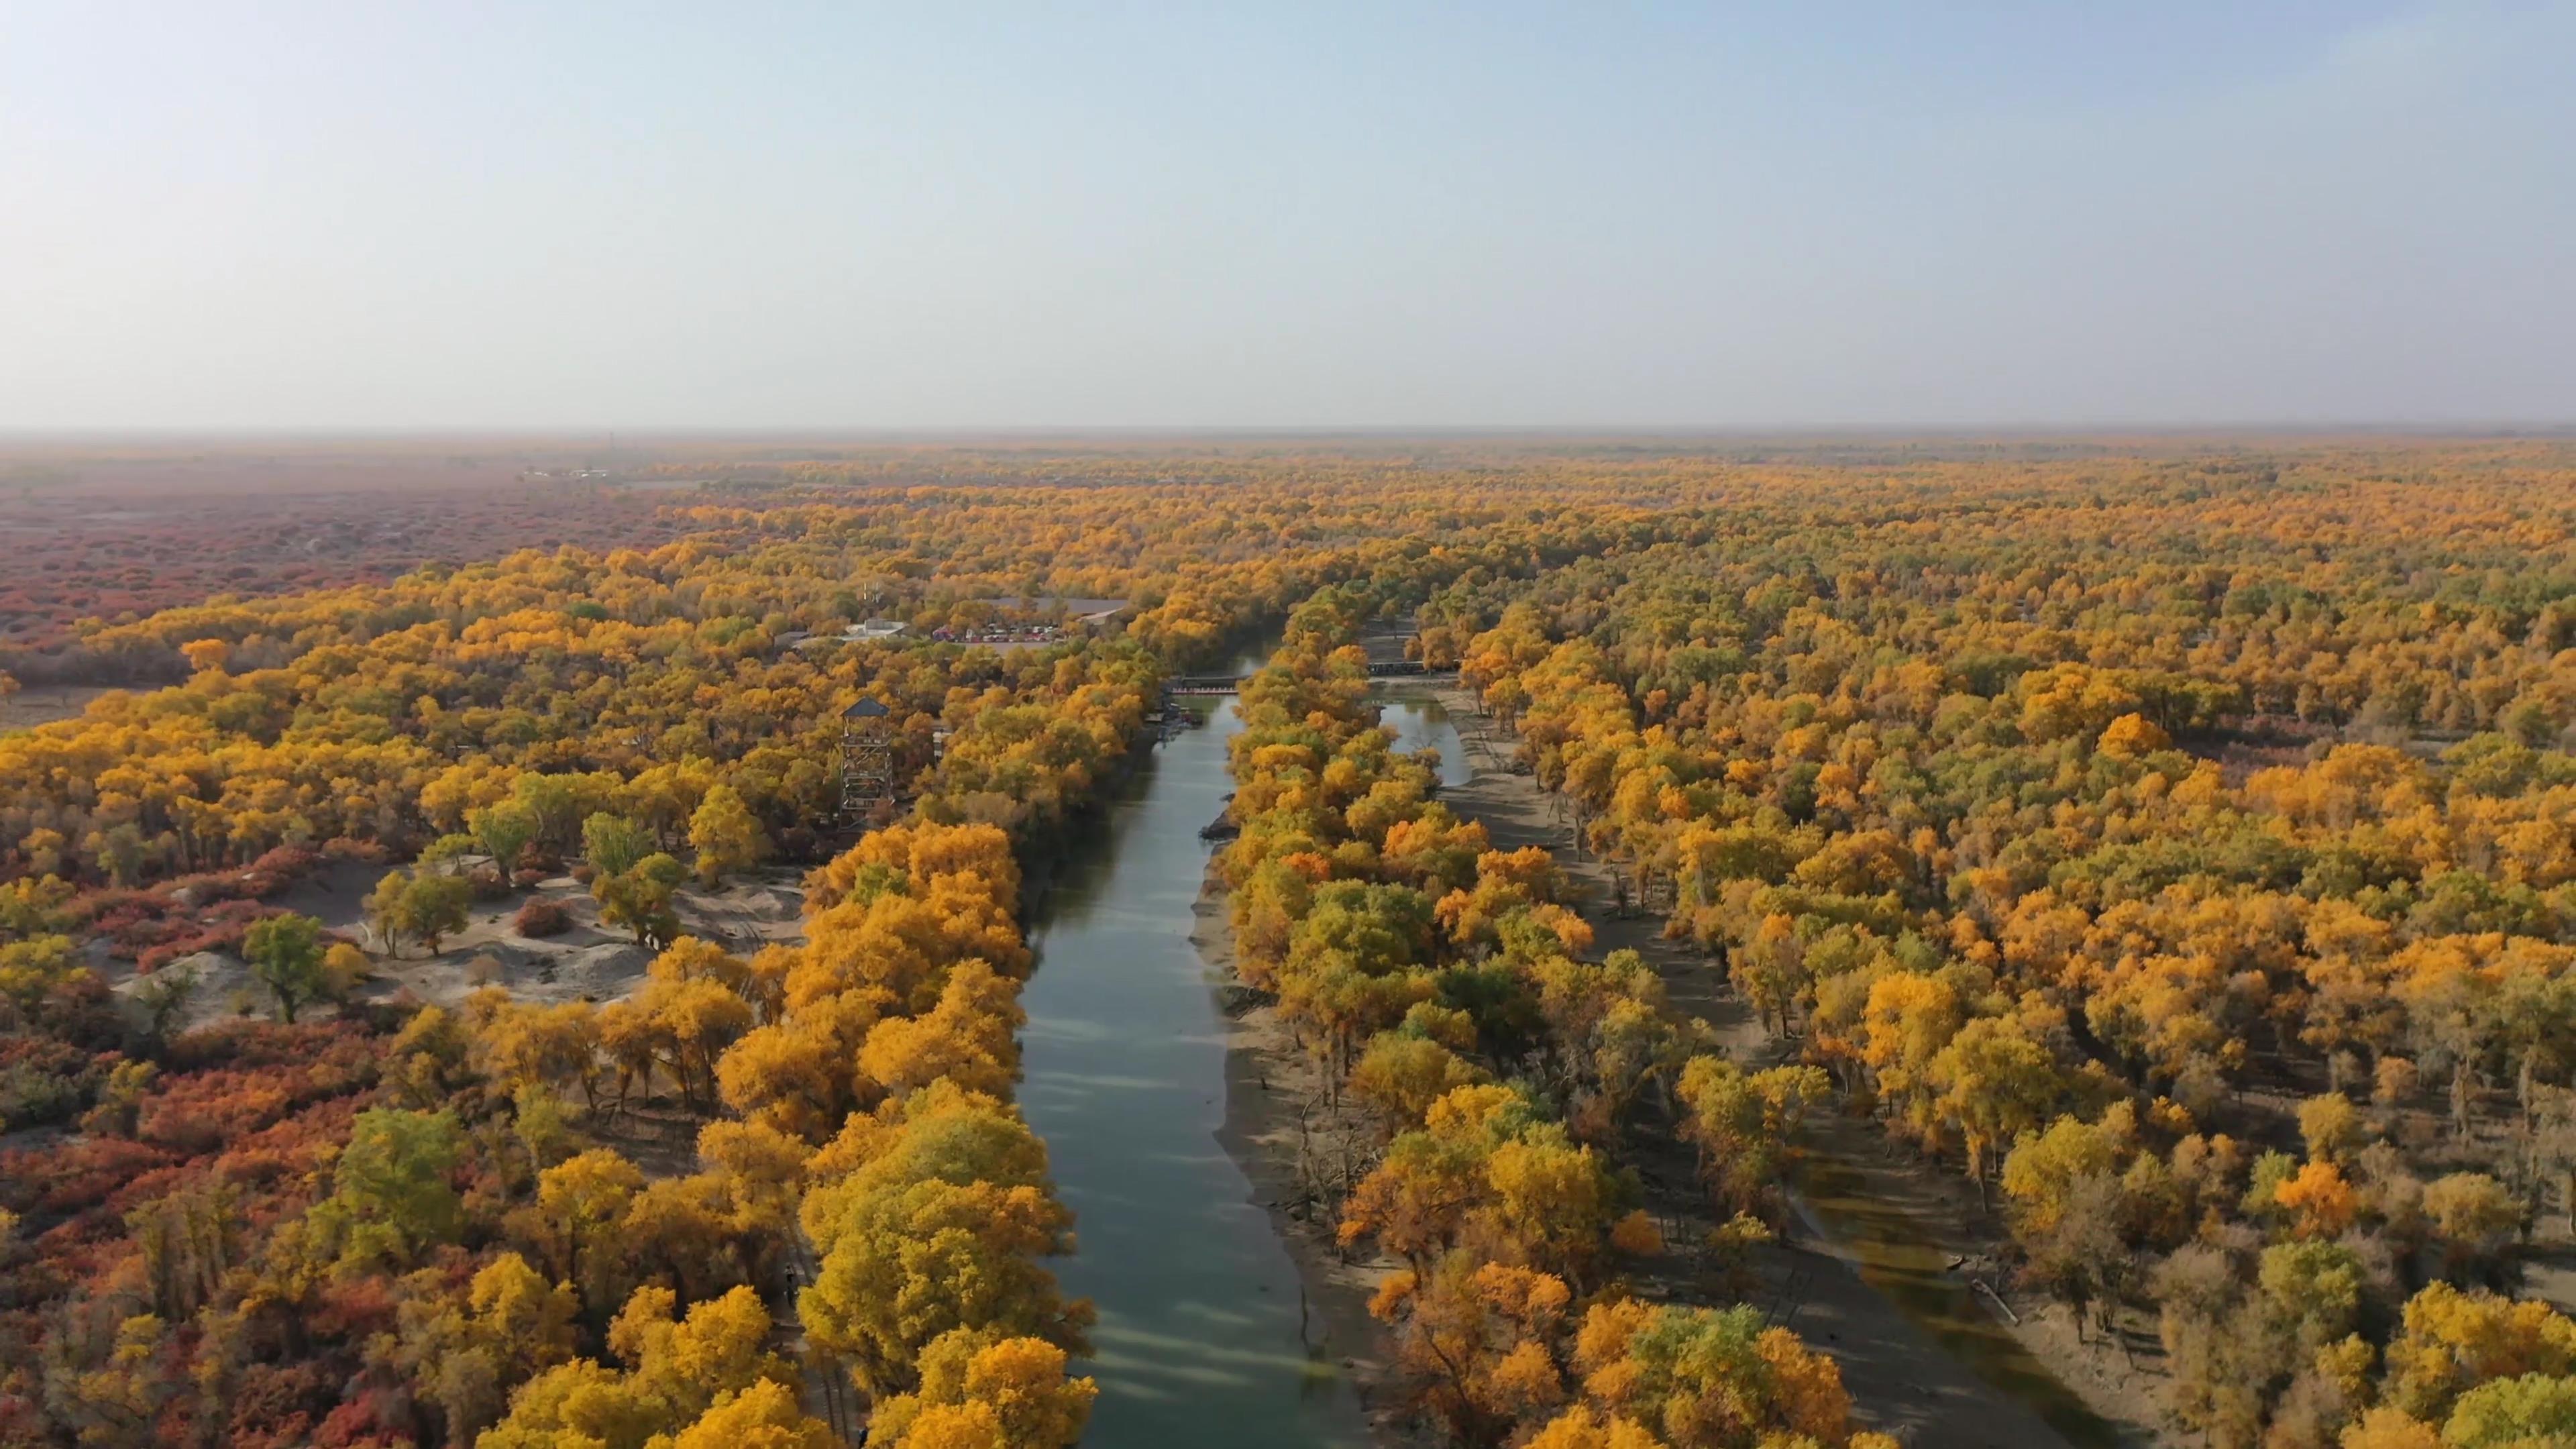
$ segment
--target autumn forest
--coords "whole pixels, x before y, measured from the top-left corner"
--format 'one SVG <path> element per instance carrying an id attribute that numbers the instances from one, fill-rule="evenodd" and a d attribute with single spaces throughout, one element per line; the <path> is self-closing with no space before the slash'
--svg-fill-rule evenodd
<path id="1" fill-rule="evenodd" d="M 1223 1146 L 1190 1127 L 1297 1293 L 1273 1362 L 1284 1415 L 1167 1441 L 1581 1449 L 1940 1449 L 1999 1441 L 2314 1449 L 2494 1449 L 2576 1443 L 2576 448 L 2558 440 L 2240 438 L 674 446 L 571 481 L 462 462 L 308 509 L 205 492 L 82 504 L 76 458 L 0 503 L 20 550 L 0 617 L 0 1445 L 404 1449 L 1036 1449 L 1148 1442 L 1122 1412 L 1190 1413 L 1192 1385 L 1086 1245 L 1121 1202 L 1066 1194 L 1025 1063 L 1066 871 L 1102 853 L 1201 730 L 1225 801 L 1188 858 L 1204 920 L 1152 928 L 1203 965 L 1173 980 L 1225 1041 Z M 1282 1429 L 1300 1394 L 1348 1416 L 1347 1438 Z"/>

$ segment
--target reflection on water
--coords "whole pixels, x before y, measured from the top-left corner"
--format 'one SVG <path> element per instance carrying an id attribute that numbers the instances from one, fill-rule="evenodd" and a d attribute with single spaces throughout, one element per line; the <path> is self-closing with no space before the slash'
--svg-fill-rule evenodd
<path id="1" fill-rule="evenodd" d="M 2027 1405 L 2074 1445 L 2113 1446 L 2122 1442 L 2116 1429 L 2088 1408 L 1972 1297 L 1973 1290 L 1949 1270 L 1947 1253 L 1927 1241 L 1902 1208 L 1869 1192 L 1863 1174 L 1839 1163 L 1812 1157 L 1799 1167 L 1796 1178 L 1800 1196 L 1858 1264 L 1861 1277 L 1963 1364 Z"/>
<path id="2" fill-rule="evenodd" d="M 1399 691 L 1380 694 L 1381 723 L 1395 733 L 1394 749 L 1399 753 L 1409 753 L 1427 747 L 1440 751 L 1439 779 L 1444 788 L 1465 785 L 1472 775 L 1472 765 L 1466 758 L 1461 739 L 1443 704 L 1427 694 Z"/>
<path id="3" fill-rule="evenodd" d="M 1121 791 L 1102 826 L 1081 841 L 1037 913 L 1038 968 L 1025 994 L 1023 1109 L 1048 1145 L 1057 1186 L 1077 1215 L 1078 1253 L 1055 1265 L 1068 1293 L 1091 1297 L 1100 1310 L 1091 1372 L 1103 1387 L 1085 1442 L 1123 1449 L 1193 1449 L 1220 1444 L 1246 1448 L 1357 1449 L 1367 1441 L 1355 1394 L 1324 1351 L 1320 1317 L 1307 1314 L 1294 1266 L 1241 1172 L 1214 1137 L 1225 1115 L 1224 1027 L 1189 932 L 1209 851 L 1196 832 L 1219 813 L 1228 789 L 1224 740 L 1238 728 L 1229 703 L 1208 724 L 1166 743 Z"/>

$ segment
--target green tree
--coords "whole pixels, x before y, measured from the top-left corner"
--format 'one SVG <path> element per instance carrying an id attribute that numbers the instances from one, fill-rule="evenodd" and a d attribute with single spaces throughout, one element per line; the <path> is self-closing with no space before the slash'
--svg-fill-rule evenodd
<path id="1" fill-rule="evenodd" d="M 299 1008 L 324 993 L 327 983 L 319 922 L 311 917 L 287 913 L 253 922 L 244 936 L 244 952 L 254 975 L 275 997 L 282 1020 L 294 1024 Z"/>
<path id="2" fill-rule="evenodd" d="M 167 1041 L 173 1026 L 184 1017 L 201 984 L 201 978 L 193 968 L 173 965 L 154 972 L 134 988 L 133 1000 L 146 1012 L 149 1038 L 156 1042 Z"/>
<path id="3" fill-rule="evenodd" d="M 524 849 L 538 834 L 539 821 L 534 811 L 517 801 L 506 801 L 467 813 L 467 826 L 480 846 L 494 858 L 505 880 L 516 867 Z"/>
<path id="4" fill-rule="evenodd" d="M 2523 1449 L 2528 1446 L 2576 1444 L 2576 1378 L 2531 1373 L 2484 1383 L 2461 1397 L 2442 1433 L 2443 1442 L 2458 1449 Z"/>
<path id="5" fill-rule="evenodd" d="M 111 883 L 121 888 L 132 888 L 141 881 L 143 868 L 150 857 L 149 848 L 139 828 L 131 822 L 121 822 L 94 836 L 94 852 L 100 864 L 108 873 Z"/>
<path id="6" fill-rule="evenodd" d="M 334 1171 L 334 1194 L 314 1211 L 327 1231 L 339 1240 L 343 1262 L 408 1261 L 432 1245 L 457 1240 L 464 1224 L 460 1198 L 449 1180 L 462 1150 L 462 1134 L 454 1115 L 375 1107 L 358 1115 Z"/>
<path id="7" fill-rule="evenodd" d="M 443 937 L 466 928 L 472 888 L 462 877 L 433 872 L 417 874 L 403 887 L 399 916 L 405 932 L 422 940 L 430 952 L 435 954 Z"/>
<path id="8" fill-rule="evenodd" d="M 607 812 L 591 814 L 583 825 L 582 834 L 585 855 L 597 878 L 607 878 L 625 874 L 635 867 L 651 849 L 650 839 L 640 827 L 623 817 Z"/>
<path id="9" fill-rule="evenodd" d="M 686 873 L 674 857 L 658 852 L 644 857 L 623 873 L 595 877 L 591 888 L 606 923 L 632 930 L 639 945 L 664 945 L 677 936 L 679 923 L 671 905 Z"/>
<path id="10" fill-rule="evenodd" d="M 459 877 L 432 871 L 394 871 L 383 877 L 365 901 L 366 915 L 384 939 L 388 952 L 397 955 L 405 937 L 420 939 L 434 955 L 443 937 L 465 929 L 471 898 L 471 884 Z"/>
<path id="11" fill-rule="evenodd" d="M 1406 887 L 1337 881 L 1318 888 L 1306 918 L 1297 926 L 1278 974 L 1282 1013 L 1302 1028 L 1314 1032 L 1336 1084 L 1347 1077 L 1360 1045 L 1372 1033 L 1397 1024 L 1413 1004 L 1429 998 L 1436 987 L 1428 973 L 1418 969 L 1429 949 L 1433 926 L 1432 903 L 1420 892 Z"/>
<path id="12" fill-rule="evenodd" d="M 569 778 L 557 775 L 523 774 L 512 783 L 512 800 L 529 811 L 537 823 L 540 838 L 554 845 L 567 847 L 574 842 L 580 823 L 580 797 Z"/>
<path id="13" fill-rule="evenodd" d="M 475 853 L 479 844 L 473 836 L 461 833 L 453 833 L 440 836 L 419 852 L 416 860 L 418 865 L 440 865 Z"/>

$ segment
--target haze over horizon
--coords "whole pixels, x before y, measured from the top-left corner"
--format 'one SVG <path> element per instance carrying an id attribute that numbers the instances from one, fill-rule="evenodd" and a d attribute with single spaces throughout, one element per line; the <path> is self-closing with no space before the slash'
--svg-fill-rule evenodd
<path id="1" fill-rule="evenodd" d="M 1805 7 L 1389 7 L 901 13 L 777 5 L 646 15 L 612 7 L 13 6 L 0 40 L 0 430 L 942 431 L 1501 428 L 1619 431 L 2556 424 L 2576 421 L 2575 2 L 2187 4 L 1857 4 L 1834 30 Z"/>

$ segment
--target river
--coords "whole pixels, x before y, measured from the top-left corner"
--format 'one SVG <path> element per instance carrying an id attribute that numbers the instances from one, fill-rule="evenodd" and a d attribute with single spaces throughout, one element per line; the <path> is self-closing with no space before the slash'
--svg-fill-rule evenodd
<path id="1" fill-rule="evenodd" d="M 1428 694 L 1411 692 L 1399 683 L 1381 691 L 1378 700 L 1381 707 L 1381 722 L 1395 731 L 1394 750 L 1404 754 L 1428 747 L 1439 751 L 1440 758 L 1438 777 L 1444 787 L 1462 786 L 1473 778 L 1473 763 L 1466 756 L 1460 737 L 1443 704 Z"/>
<path id="2" fill-rule="evenodd" d="M 1036 913 L 1037 968 L 1026 989 L 1021 1105 L 1047 1145 L 1058 1191 L 1077 1216 L 1078 1252 L 1055 1265 L 1067 1293 L 1090 1298 L 1100 1310 L 1089 1371 L 1102 1385 L 1085 1442 L 1128 1449 L 1288 1449 L 1362 1449 L 1368 1434 L 1353 1388 L 1322 1347 L 1321 1315 L 1306 1312 L 1296 1268 L 1241 1171 L 1215 1137 L 1226 1115 L 1225 1023 L 1190 932 L 1210 849 L 1197 832 L 1219 814 L 1230 788 L 1225 743 L 1241 727 L 1228 700 L 1205 723 L 1160 746 L 1123 785 L 1047 891 Z M 1402 749 L 1442 748 L 1444 777 L 1465 778 L 1457 737 L 1435 702 L 1390 698 L 1384 714 Z"/>

